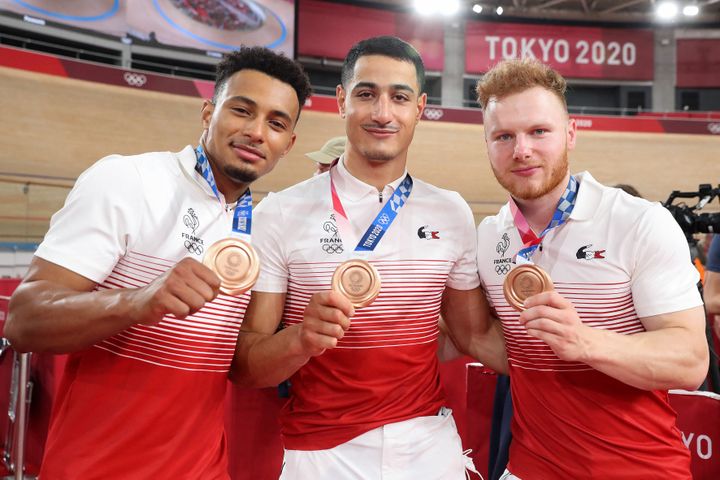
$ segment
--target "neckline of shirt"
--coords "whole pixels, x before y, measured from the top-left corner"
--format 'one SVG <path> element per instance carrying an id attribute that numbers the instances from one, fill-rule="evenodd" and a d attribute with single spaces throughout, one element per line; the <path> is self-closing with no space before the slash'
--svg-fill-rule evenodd
<path id="1" fill-rule="evenodd" d="M 336 166 L 330 170 L 330 174 L 335 185 L 339 195 L 353 201 L 359 200 L 366 196 L 371 195 L 376 198 L 379 192 L 376 187 L 368 184 L 355 177 L 346 167 L 344 161 L 344 154 L 339 159 Z M 407 174 L 407 169 L 405 169 L 401 176 L 386 185 L 383 190 L 384 195 L 389 188 L 387 199 L 391 195 L 404 179 Z"/>

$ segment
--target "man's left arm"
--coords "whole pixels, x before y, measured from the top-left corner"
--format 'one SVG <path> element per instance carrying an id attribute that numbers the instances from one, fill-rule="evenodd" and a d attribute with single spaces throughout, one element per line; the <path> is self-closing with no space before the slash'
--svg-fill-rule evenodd
<path id="1" fill-rule="evenodd" d="M 560 359 L 582 362 L 622 382 L 643 390 L 694 389 L 702 383 L 707 373 L 709 357 L 707 344 L 704 333 L 705 324 L 704 309 L 700 306 L 680 311 L 641 318 L 646 331 L 630 335 L 590 327 L 582 323 L 571 302 L 553 291 L 540 294 L 525 300 L 526 310 L 520 314 L 520 322 L 526 326 L 529 335 L 542 340 L 550 346 Z"/>
<path id="2" fill-rule="evenodd" d="M 492 316 L 485 296 L 480 287 L 469 290 L 460 290 L 446 287 L 442 297 L 441 312 L 450 337 L 460 351 L 474 358 L 499 373 L 508 374 L 507 357 L 502 329 L 500 322 Z"/>

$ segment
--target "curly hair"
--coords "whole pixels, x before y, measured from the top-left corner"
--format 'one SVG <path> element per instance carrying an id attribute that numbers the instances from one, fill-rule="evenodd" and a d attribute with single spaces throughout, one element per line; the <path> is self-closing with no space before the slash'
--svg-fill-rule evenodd
<path id="1" fill-rule="evenodd" d="M 379 36 L 359 41 L 353 46 L 348 53 L 344 61 L 342 68 L 341 79 L 343 87 L 347 87 L 348 83 L 353 77 L 355 65 L 358 59 L 363 56 L 372 55 L 379 55 L 389 57 L 398 60 L 411 63 L 415 66 L 417 80 L 420 92 L 424 90 L 425 70 L 421 56 L 413 46 L 399 38 L 391 36 Z"/>
<path id="2" fill-rule="evenodd" d="M 312 92 L 309 79 L 301 65 L 283 55 L 263 47 L 244 47 L 225 55 L 216 68 L 216 78 L 213 97 L 213 103 L 225 87 L 229 78 L 239 71 L 248 69 L 258 71 L 277 79 L 291 86 L 297 94 L 300 110 Z"/>
<path id="3" fill-rule="evenodd" d="M 478 82 L 475 89 L 480 106 L 484 109 L 491 99 L 500 99 L 509 95 L 522 92 L 537 86 L 541 87 L 555 94 L 561 101 L 567 111 L 567 106 L 565 95 L 567 87 L 566 81 L 557 71 L 535 59 L 529 58 L 507 60 L 500 62 L 490 69 Z"/>

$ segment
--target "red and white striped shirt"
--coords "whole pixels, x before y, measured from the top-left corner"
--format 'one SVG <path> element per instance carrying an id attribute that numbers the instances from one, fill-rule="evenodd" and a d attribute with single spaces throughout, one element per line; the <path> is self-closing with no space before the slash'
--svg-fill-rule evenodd
<path id="1" fill-rule="evenodd" d="M 241 321 L 250 296 L 234 297 L 221 295 L 194 314 L 180 320 L 168 314 L 157 326 L 135 325 L 87 349 L 70 355 L 54 408 L 41 471 L 42 478 L 86 478 L 125 479 L 129 478 L 228 479 L 224 426 L 224 403 L 227 378 Z M 191 146 L 178 153 L 152 153 L 129 157 L 113 156 L 104 158 L 82 174 L 62 209 L 52 217 L 50 229 L 35 255 L 97 282 L 99 290 L 143 287 L 188 255 L 199 260 L 213 242 L 230 234 L 232 218 L 194 168 L 197 159 Z"/>
<path id="2" fill-rule="evenodd" d="M 483 286 L 503 325 L 508 353 L 514 412 L 509 467 L 511 472 L 521 478 L 654 478 L 660 473 L 669 478 L 689 478 L 690 457 L 675 426 L 676 415 L 668 403 L 666 391 L 644 391 L 622 383 L 581 363 L 560 360 L 547 344 L 528 335 L 518 321 L 518 313 L 507 304 L 502 292 L 503 282 L 522 243 L 507 205 L 495 216 L 486 218 L 478 228 L 478 265 Z M 549 232 L 531 260 L 548 272 L 558 293 L 572 302 L 583 322 L 590 326 L 629 335 L 645 331 L 640 318 L 694 308 L 702 303 L 696 286 L 698 275 L 691 262 L 685 237 L 670 213 L 661 206 L 598 184 L 587 172 L 577 176 L 580 184 L 576 205 L 567 223 Z"/>
<path id="3" fill-rule="evenodd" d="M 349 330 L 335 348 L 313 358 L 292 377 L 291 398 L 284 410 L 281 420 L 285 448 L 297 450 L 330 449 L 378 426 L 426 415 L 435 415 L 445 400 L 439 381 L 436 353 L 440 304 L 445 286 L 462 290 L 474 288 L 479 285 L 475 260 L 476 237 L 472 212 L 458 194 L 440 189 L 415 179 L 412 193 L 385 235 L 367 259 L 378 269 L 382 284 L 380 294 L 370 306 L 356 310 Z M 343 244 L 333 215 L 329 174 L 323 174 L 276 194 L 269 195 L 255 210 L 254 244 L 261 255 L 262 270 L 254 291 L 287 292 L 283 323 L 291 325 L 302 321 L 303 311 L 313 293 L 329 289 L 333 272 L 340 263 L 352 257 L 355 245 Z M 376 188 L 358 180 L 340 163 L 331 171 L 339 195 L 357 238 L 361 236 L 405 176 L 386 186 L 381 195 Z"/>

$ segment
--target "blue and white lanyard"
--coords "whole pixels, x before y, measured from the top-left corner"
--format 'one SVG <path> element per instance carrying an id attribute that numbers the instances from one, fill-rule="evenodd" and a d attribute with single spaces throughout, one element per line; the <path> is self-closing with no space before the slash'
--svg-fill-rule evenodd
<path id="1" fill-rule="evenodd" d="M 362 253 L 368 253 L 374 250 L 397 216 L 399 211 L 407 201 L 411 193 L 413 186 L 413 181 L 410 175 L 406 174 L 405 178 L 395 190 L 392 196 L 380 211 L 357 244 L 354 250 L 355 254 Z M 332 171 L 330 177 L 331 194 L 333 207 L 340 235 L 351 244 L 355 242 L 352 227 L 338 195 L 335 186 L 333 179 Z"/>
<path id="2" fill-rule="evenodd" d="M 252 224 L 252 195 L 249 187 L 237 202 L 233 212 L 232 234 L 239 236 L 250 236 Z M 201 174 L 208 184 L 214 193 L 217 199 L 222 203 L 221 197 L 209 162 L 206 157 L 202 145 L 198 145 L 195 150 L 197 158 L 197 164 Z"/>
<path id="3" fill-rule="evenodd" d="M 509 204 L 514 221 L 524 246 L 518 251 L 516 261 L 518 263 L 530 263 L 530 257 L 535 253 L 545 236 L 549 231 L 562 225 L 566 222 L 573 210 L 575 205 L 579 185 L 574 176 L 571 175 L 566 189 L 561 197 L 551 220 L 548 225 L 539 236 L 535 235 L 524 216 L 512 198 L 511 197 Z"/>

